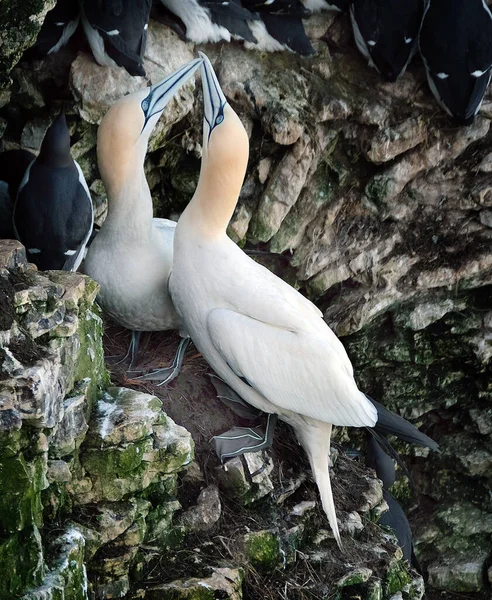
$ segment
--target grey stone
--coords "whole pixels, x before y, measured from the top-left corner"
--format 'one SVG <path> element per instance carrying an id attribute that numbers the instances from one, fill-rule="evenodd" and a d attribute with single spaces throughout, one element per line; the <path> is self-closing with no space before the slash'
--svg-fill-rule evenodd
<path id="1" fill-rule="evenodd" d="M 177 580 L 167 584 L 162 584 L 158 586 L 152 586 L 147 588 L 143 597 L 147 600 L 190 600 L 194 597 L 200 596 L 205 598 L 208 590 L 211 599 L 220 597 L 224 600 L 242 600 L 242 583 L 244 575 L 242 569 L 224 568 L 213 568 L 213 573 L 210 577 L 204 578 L 192 578 L 185 580 Z"/>
<path id="2" fill-rule="evenodd" d="M 28 121 L 24 127 L 22 132 L 21 141 L 22 146 L 34 151 L 38 152 L 45 136 L 47 130 L 51 125 L 54 119 L 50 116 L 46 118 L 39 118 L 32 121 Z"/>
<path id="3" fill-rule="evenodd" d="M 399 123 L 392 127 L 386 127 L 379 130 L 370 142 L 370 146 L 366 154 L 369 160 L 375 163 L 381 163 L 386 162 L 422 143 L 426 139 L 427 133 L 423 118 L 412 118 Z"/>
<path id="4" fill-rule="evenodd" d="M 137 510 L 141 508 L 136 502 L 119 502 L 111 503 L 108 502 L 104 503 L 99 503 L 96 508 L 96 520 L 97 530 L 100 535 L 100 540 L 101 544 L 106 544 L 122 535 L 132 524 L 135 520 L 137 516 Z"/>
<path id="5" fill-rule="evenodd" d="M 242 537 L 242 545 L 243 551 L 246 561 L 252 565 L 256 569 L 264 572 L 271 571 L 276 568 L 283 559 L 283 551 L 280 543 L 279 532 L 276 530 L 262 530 L 248 533 Z"/>
<path id="6" fill-rule="evenodd" d="M 249 504 L 271 493 L 274 488 L 269 476 L 273 468 L 273 463 L 270 457 L 261 452 L 248 453 L 240 457 L 236 457 L 217 468 L 217 472 L 219 484 L 226 493 L 245 505 Z"/>
<path id="7" fill-rule="evenodd" d="M 364 528 L 361 517 L 358 512 L 353 511 L 347 515 L 347 518 L 341 522 L 340 529 L 341 533 L 346 533 L 352 537 L 361 532 Z"/>
<path id="8" fill-rule="evenodd" d="M 358 507 L 356 511 L 364 513 L 372 510 L 383 503 L 383 490 L 380 480 L 367 477 L 365 479 L 368 488 L 361 494 L 361 503 Z"/>
<path id="9" fill-rule="evenodd" d="M 208 531 L 214 527 L 221 515 L 221 504 L 218 487 L 214 486 L 210 486 L 203 489 L 200 493 L 197 500 L 197 505 L 186 510 L 180 517 L 179 522 L 188 530 L 193 532 Z"/>
<path id="10" fill-rule="evenodd" d="M 82 534 L 75 529 L 70 529 L 53 542 L 51 551 L 54 555 L 50 570 L 46 575 L 41 585 L 31 590 L 22 597 L 23 600 L 55 600 L 66 597 L 65 590 L 77 589 L 77 599 L 88 600 L 88 581 L 86 567 L 84 561 L 85 540 Z"/>
<path id="11" fill-rule="evenodd" d="M 482 224 L 490 228 L 492 228 L 492 210 L 482 210 L 479 215 L 480 221 Z"/>
<path id="12" fill-rule="evenodd" d="M 2 13 L 2 27 L 0 33 L 0 88 L 7 88 L 10 82 L 9 73 L 20 59 L 24 51 L 34 43 L 48 11 L 54 7 L 55 0 L 32 3 L 18 2 L 1 7 Z"/>
<path id="13" fill-rule="evenodd" d="M 316 508 L 316 501 L 304 501 L 292 507 L 290 511 L 290 515 L 298 517 L 302 517 Z"/>
<path id="14" fill-rule="evenodd" d="M 278 230 L 283 220 L 297 200 L 305 183 L 315 155 L 313 145 L 308 136 L 304 134 L 296 143 L 291 152 L 287 153 L 272 173 L 268 184 L 260 202 L 255 222 L 252 227 L 254 235 L 261 241 L 268 241 Z"/>
<path id="15" fill-rule="evenodd" d="M 63 403 L 63 415 L 60 422 L 56 428 L 51 441 L 52 453 L 59 457 L 63 457 L 71 453 L 80 446 L 85 437 L 88 427 L 85 416 L 87 404 L 87 398 L 85 394 L 73 397 L 66 398 Z"/>
<path id="16" fill-rule="evenodd" d="M 163 420 L 161 409 L 161 403 L 157 397 L 126 388 L 109 388 L 98 403 L 96 407 L 94 427 L 88 439 L 88 444 L 95 447 L 102 445 L 113 446 L 142 440 L 152 435 L 154 426 Z"/>
<path id="17" fill-rule="evenodd" d="M 483 435 L 489 435 L 492 431 L 492 409 L 487 409 L 483 410 L 477 409 L 470 409 L 469 413 L 472 419 L 477 426 L 479 432 Z"/>
<path id="18" fill-rule="evenodd" d="M 346 574 L 345 576 L 335 582 L 335 585 L 340 588 L 342 588 L 367 582 L 372 575 L 373 571 L 368 568 L 358 568 L 360 569 L 355 569 Z"/>
<path id="19" fill-rule="evenodd" d="M 488 553 L 486 552 L 475 556 L 459 557 L 441 557 L 438 561 L 431 563 L 428 567 L 428 580 L 431 587 L 452 592 L 476 592 L 481 591 L 484 587 L 484 568 Z"/>
<path id="20" fill-rule="evenodd" d="M 249 114 L 259 115 L 263 127 L 278 144 L 287 145 L 294 144 L 304 132 L 303 113 L 308 104 L 308 92 L 307 83 L 296 67 L 294 62 L 287 57 L 290 67 L 281 71 L 271 68 L 274 58 L 266 55 L 264 60 L 258 60 L 256 53 L 244 52 L 241 48 L 230 45 L 224 48 L 226 54 L 221 54 L 215 66 L 221 86 L 225 94 Z"/>
<path id="21" fill-rule="evenodd" d="M 446 524 L 453 530 L 453 534 L 462 537 L 467 537 L 485 533 L 492 534 L 492 514 L 483 511 L 468 503 L 462 502 L 458 502 L 443 510 L 438 511 L 437 518 Z"/>
<path id="22" fill-rule="evenodd" d="M 61 460 L 49 460 L 48 463 L 47 477 L 49 483 L 64 483 L 70 481 L 72 477 L 69 464 Z"/>
<path id="23" fill-rule="evenodd" d="M 117 578 L 106 578 L 102 577 L 94 582 L 95 596 L 96 600 L 105 600 L 111 598 L 122 598 L 126 596 L 130 589 L 130 583 L 128 575 Z"/>

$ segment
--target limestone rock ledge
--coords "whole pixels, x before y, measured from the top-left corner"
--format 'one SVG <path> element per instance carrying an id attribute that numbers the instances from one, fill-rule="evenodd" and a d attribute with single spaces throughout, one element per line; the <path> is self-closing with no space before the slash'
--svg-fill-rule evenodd
<path id="1" fill-rule="evenodd" d="M 416 451 L 400 446 L 426 499 L 424 510 L 414 520 L 418 553 L 433 588 L 478 593 L 490 586 L 490 530 L 492 471 L 491 363 L 492 351 L 492 263 L 490 245 L 492 233 L 492 87 L 474 125 L 459 129 L 441 113 L 427 89 L 423 66 L 416 60 L 396 84 L 384 83 L 357 53 L 351 38 L 349 21 L 345 16 L 321 15 L 306 21 L 319 54 L 306 60 L 289 53 L 269 54 L 247 51 L 234 44 L 206 46 L 227 97 L 250 133 L 251 158 L 240 200 L 229 231 L 238 244 L 258 245 L 283 254 L 268 265 L 318 303 L 328 322 L 347 345 L 361 388 L 412 420 L 440 442 L 444 453 L 424 460 Z M 106 197 L 97 169 L 95 151 L 97 123 L 114 99 L 148 83 L 123 72 L 99 66 L 89 56 L 70 47 L 41 61 L 21 62 L 12 72 L 13 86 L 0 94 L 2 149 L 24 147 L 37 150 L 46 129 L 64 104 L 73 138 L 72 153 L 81 165 L 93 195 L 98 224 L 104 219 Z M 70 340 L 61 348 L 49 332 L 73 328 L 72 309 L 60 309 L 56 275 L 31 274 L 36 297 L 19 300 L 18 316 L 25 329 L 8 331 L 15 344 L 2 359 L 7 373 L 9 401 L 2 408 L 2 427 L 18 431 L 20 442 L 11 452 L 14 457 L 26 449 L 25 431 L 40 427 L 54 434 L 57 450 L 49 460 L 50 490 L 68 489 L 67 455 L 77 456 L 90 418 L 85 399 L 100 399 L 82 380 L 88 375 L 74 376 L 68 369 L 57 393 L 44 395 L 33 377 L 25 333 L 36 339 L 52 339 L 43 346 L 60 358 L 71 355 Z M 192 84 L 185 86 L 167 111 L 151 141 L 145 167 L 157 216 L 176 218 L 195 192 L 201 147 L 201 104 Z M 0 36 L 0 64 L 9 48 L 8 70 L 31 41 L 52 1 L 0 1 L 0 17 L 8 13 L 7 26 Z M 151 19 L 145 66 L 153 82 L 193 56 L 197 48 L 180 40 L 169 28 Z M 100 478 L 95 465 L 79 495 L 80 506 L 91 506 L 98 494 L 141 493 L 117 473 L 118 487 Z M 26 526 L 11 543 L 20 543 L 27 549 L 18 565 L 29 564 L 31 581 L 38 581 L 44 569 L 38 566 L 39 531 Z M 231 465 L 231 473 L 245 474 L 248 499 L 263 491 L 269 497 L 273 483 L 257 474 L 248 478 L 247 463 Z M 26 498 L 12 511 L 39 513 L 39 483 L 26 489 Z M 9 46 L 3 41 L 15 33 L 20 6 L 36 17 L 25 24 L 30 29 Z M 43 469 L 44 452 L 31 444 L 26 482 Z M 184 531 L 205 510 L 197 499 L 179 522 Z M 70 493 L 52 496 L 53 516 L 74 502 Z M 56 376 L 46 360 L 35 354 L 50 381 Z M 14 358 L 22 364 L 24 381 L 17 383 L 11 378 L 18 366 Z M 88 445 L 87 465 L 94 465 L 97 447 Z M 46 321 L 30 316 L 41 306 L 47 306 Z M 161 508 L 162 520 L 170 523 L 173 510 Z M 209 514 L 208 528 L 217 516 L 217 502 Z M 407 490 L 401 489 L 400 500 L 409 506 Z M 69 392 L 71 376 L 80 384 Z M 69 465 L 83 469 L 78 458 Z M 60 409 L 57 397 L 69 404 Z M 125 462 L 132 451 L 124 447 Z M 470 526 L 455 527 L 456 520 Z"/>
<path id="2" fill-rule="evenodd" d="M 194 459 L 194 444 L 189 432 L 166 415 L 158 397 L 130 389 L 110 386 L 102 355 L 102 325 L 95 299 L 98 287 L 84 275 L 61 272 L 40 272 L 26 261 L 24 248 L 15 241 L 0 241 L 1 322 L 0 451 L 0 600 L 18 597 L 28 600 L 79 600 L 117 598 L 160 600 L 224 599 L 261 598 L 267 581 L 273 590 L 289 584 L 304 595 L 305 577 L 314 567 L 320 574 L 307 586 L 305 598 L 325 594 L 341 599 L 357 594 L 364 599 L 401 597 L 405 600 L 420 600 L 423 595 L 423 579 L 405 563 L 392 535 L 376 526 L 377 517 L 385 510 L 380 484 L 367 470 L 347 458 L 334 456 L 333 484 L 349 491 L 339 496 L 339 515 L 348 553 L 341 555 L 326 525 L 313 484 L 305 497 L 306 474 L 299 470 L 297 453 L 287 455 L 289 479 L 282 479 L 276 461 L 261 453 L 249 455 L 207 474 L 207 481 Z"/>

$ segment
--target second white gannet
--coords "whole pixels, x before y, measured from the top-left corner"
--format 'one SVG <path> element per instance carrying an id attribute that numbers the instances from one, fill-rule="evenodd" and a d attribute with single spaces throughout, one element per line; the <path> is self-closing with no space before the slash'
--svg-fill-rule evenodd
<path id="1" fill-rule="evenodd" d="M 175 307 L 195 345 L 219 376 L 247 402 L 264 412 L 276 414 L 294 428 L 298 439 L 306 451 L 320 492 L 322 503 L 337 542 L 341 546 L 328 469 L 332 425 L 375 426 L 378 419 L 377 409 L 356 386 L 351 363 L 342 344 L 324 321 L 318 308 L 289 285 L 247 256 L 225 233 L 237 203 L 248 161 L 249 141 L 241 121 L 227 102 L 208 59 L 203 55 L 204 61 L 201 66 L 204 101 L 203 155 L 199 182 L 195 194 L 178 221 L 174 241 L 174 259 L 170 282 L 170 291 Z"/>
<path id="2" fill-rule="evenodd" d="M 84 271 L 100 284 L 99 300 L 102 306 L 115 321 L 134 332 L 180 329 L 181 323 L 168 292 L 168 280 L 172 265 L 173 239 L 176 224 L 170 220 L 153 218 L 152 199 L 144 171 L 144 163 L 150 135 L 165 107 L 181 86 L 192 77 L 202 61 L 196 58 L 159 83 L 121 98 L 110 109 L 99 126 L 97 149 L 99 171 L 108 195 L 108 215 L 100 231 L 89 248 L 84 265 Z M 186 346 L 186 340 L 183 340 L 170 373 L 175 375 Z M 138 335 L 132 335 L 132 362 L 135 357 Z"/>

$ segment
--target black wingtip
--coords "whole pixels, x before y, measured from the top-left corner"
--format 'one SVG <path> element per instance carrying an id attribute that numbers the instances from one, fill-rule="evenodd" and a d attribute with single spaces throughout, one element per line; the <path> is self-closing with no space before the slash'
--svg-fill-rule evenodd
<path id="1" fill-rule="evenodd" d="M 378 413 L 378 422 L 374 428 L 376 432 L 386 435 L 393 435 L 407 442 L 423 446 L 435 451 L 439 451 L 439 445 L 431 438 L 417 429 L 417 428 L 405 419 L 387 409 L 382 405 L 366 395 L 376 408 Z"/>

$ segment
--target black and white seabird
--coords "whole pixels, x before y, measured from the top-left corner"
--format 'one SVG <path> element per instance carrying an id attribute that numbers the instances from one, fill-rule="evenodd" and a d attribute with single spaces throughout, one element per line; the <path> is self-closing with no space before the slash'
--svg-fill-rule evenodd
<path id="1" fill-rule="evenodd" d="M 250 23 L 250 27 L 257 41 L 256 43 L 245 42 L 246 47 L 270 52 L 281 51 L 287 49 L 307 57 L 316 53 L 306 33 L 301 19 L 311 14 L 299 0 L 242 0 L 242 5 L 252 12 L 256 12 L 261 19 Z"/>
<path id="2" fill-rule="evenodd" d="M 445 111 L 463 124 L 470 124 L 478 112 L 491 77 L 492 55 L 492 13 L 484 0 L 430 0 L 426 10 L 419 36 L 420 51 L 426 69 L 428 82 L 432 92 Z"/>
<path id="3" fill-rule="evenodd" d="M 86 244 L 91 234 L 93 226 L 93 208 L 90 194 L 80 167 L 70 154 L 70 137 L 63 111 L 47 130 L 38 155 L 27 169 L 19 188 L 14 208 L 13 224 L 17 239 L 24 244 L 29 260 L 34 263 L 42 270 L 54 269 L 76 271 L 83 258 Z"/>
<path id="4" fill-rule="evenodd" d="M 259 20 L 258 16 L 249 11 L 246 7 L 241 6 L 241 0 L 161 0 L 163 6 L 179 18 L 185 25 L 187 39 L 196 43 L 205 43 L 218 42 L 222 40 L 229 42 L 231 39 L 244 40 L 251 42 L 257 42 L 248 22 Z"/>
<path id="5" fill-rule="evenodd" d="M 404 73 L 417 48 L 418 34 L 424 10 L 424 0 L 353 0 L 350 8 L 350 12 L 355 41 L 359 50 L 369 60 L 369 65 L 373 67 L 387 80 L 393 82 Z"/>
<path id="6" fill-rule="evenodd" d="M 192 78 L 202 61 L 195 59 L 156 84 L 120 98 L 108 111 L 99 125 L 97 150 L 98 166 L 108 197 L 108 214 L 100 230 L 88 250 L 83 271 L 100 284 L 99 301 L 104 310 L 118 323 L 133 331 L 131 348 L 132 364 L 137 352 L 139 333 L 143 331 L 159 331 L 180 329 L 183 334 L 181 322 L 174 308 L 168 289 L 168 283 L 173 260 L 173 242 L 176 223 L 167 219 L 153 218 L 152 199 L 144 170 L 144 164 L 150 135 L 166 106 L 182 85 Z M 143 376 L 148 380 L 157 380 L 163 383 L 171 381 L 179 372 L 187 342 L 184 337 L 171 367 Z"/>
<path id="7" fill-rule="evenodd" d="M 314 13 L 327 10 L 328 11 L 344 12 L 348 12 L 350 3 L 350 0 L 301 0 L 306 9 Z"/>
<path id="8" fill-rule="evenodd" d="M 77 1 L 73 0 L 58 0 L 54 8 L 47 13 L 44 22 L 33 47 L 28 50 L 26 54 L 26 58 L 39 58 L 58 51 L 65 46 L 77 28 L 79 21 L 79 5 Z"/>
<path id="9" fill-rule="evenodd" d="M 12 222 L 14 205 L 20 184 L 28 167 L 36 157 L 34 153 L 21 149 L 3 151 L 0 155 L 0 239 L 14 239 L 15 235 Z"/>
<path id="10" fill-rule="evenodd" d="M 83 26 L 95 59 L 101 66 L 123 66 L 132 76 L 145 76 L 145 71 L 143 67 L 143 60 L 147 39 L 148 25 L 152 0 L 81 0 L 81 16 Z"/>

